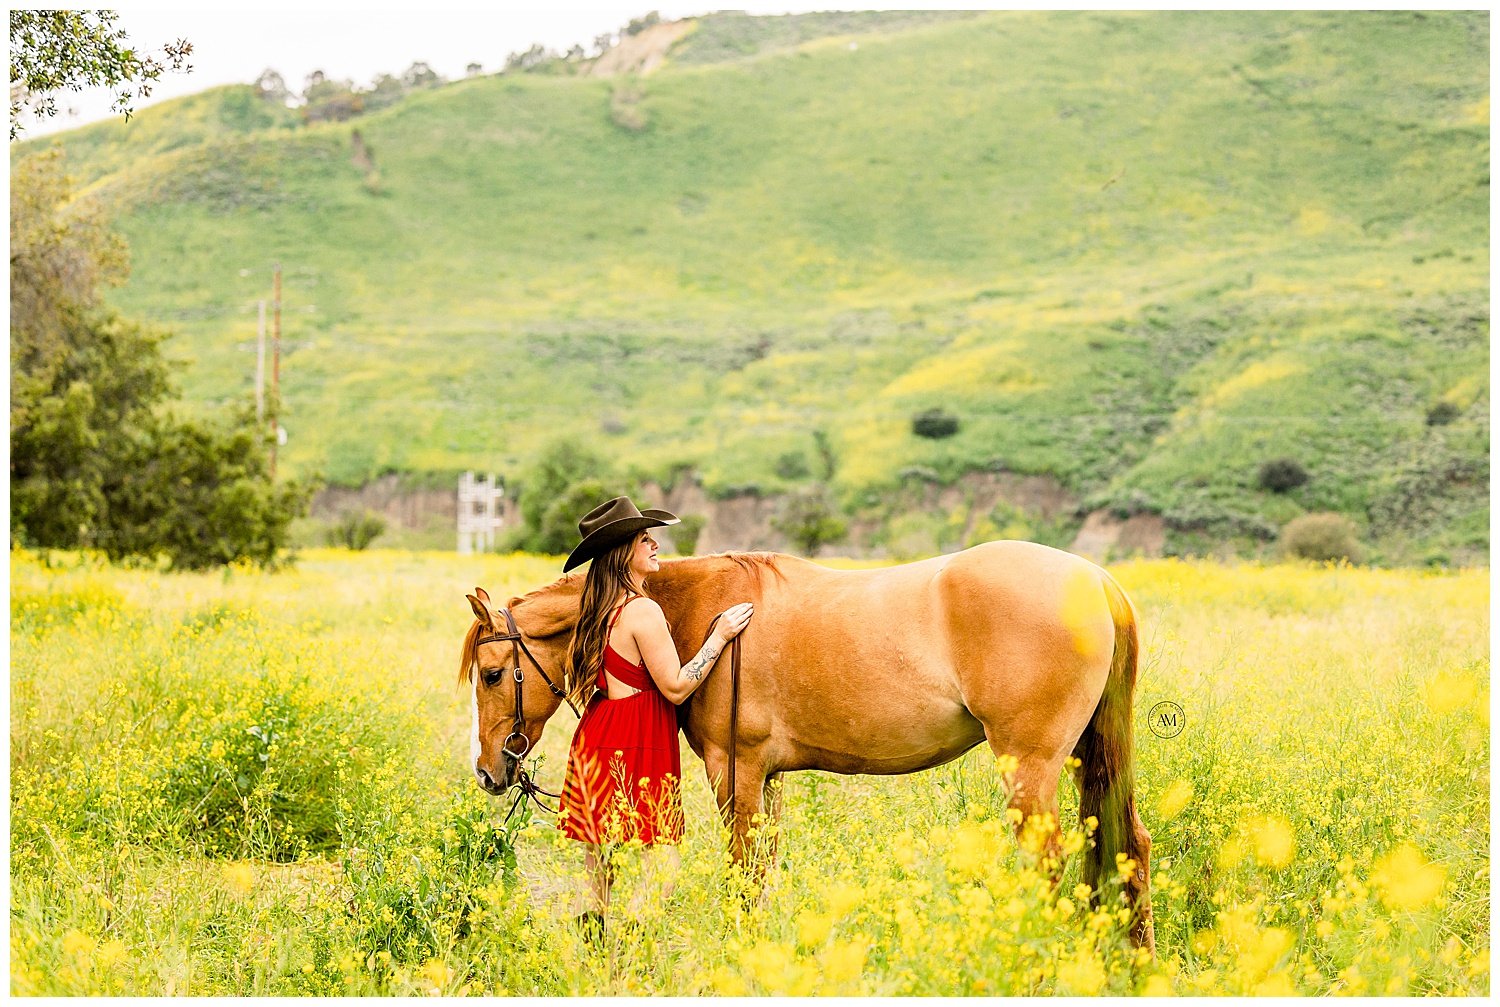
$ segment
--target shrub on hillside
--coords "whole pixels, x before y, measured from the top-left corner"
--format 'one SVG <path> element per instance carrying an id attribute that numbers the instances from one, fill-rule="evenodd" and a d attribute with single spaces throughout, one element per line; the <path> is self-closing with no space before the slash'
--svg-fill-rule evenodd
<path id="1" fill-rule="evenodd" d="M 362 551 L 387 530 L 387 522 L 383 516 L 375 512 L 368 510 L 357 512 L 351 510 L 343 514 L 334 526 L 327 530 L 326 541 L 331 546 L 347 548 L 353 551 Z"/>
<path id="2" fill-rule="evenodd" d="M 771 526 L 786 535 L 800 552 L 808 557 L 815 556 L 822 545 L 842 540 L 848 533 L 847 523 L 839 514 L 829 492 L 823 487 L 801 489 L 790 494 L 783 500 L 777 515 L 771 519 Z"/>
<path id="3" fill-rule="evenodd" d="M 789 480 L 795 480 L 804 479 L 811 475 L 811 469 L 806 455 L 800 451 L 791 451 L 780 455 L 775 464 L 776 475 Z"/>
<path id="4" fill-rule="evenodd" d="M 960 424 L 958 417 L 948 413 L 939 406 L 917 413 L 912 420 L 913 434 L 930 439 L 942 439 L 953 435 L 959 430 Z"/>
<path id="5" fill-rule="evenodd" d="M 617 493 L 605 493 L 602 483 L 610 477 L 608 464 L 602 457 L 576 439 L 563 437 L 548 444 L 528 469 L 521 472 L 518 506 L 523 521 L 504 536 L 500 550 L 519 550 L 557 554 L 568 552 L 577 541 L 577 520 L 597 505 Z M 564 507 L 577 507 L 581 508 L 570 515 Z M 565 503 L 561 500 L 565 495 L 570 499 Z M 581 491 L 578 484 L 588 484 Z"/>
<path id="6" fill-rule="evenodd" d="M 1354 523 L 1345 515 L 1334 513 L 1314 513 L 1300 516 L 1287 523 L 1281 534 L 1281 548 L 1286 555 L 1318 562 L 1346 559 L 1357 563 L 1363 555 Z"/>
<path id="7" fill-rule="evenodd" d="M 539 529 L 535 551 L 558 555 L 569 553 L 579 541 L 578 521 L 586 514 L 604 502 L 622 494 L 622 490 L 608 486 L 598 479 L 586 479 L 570 486 L 554 500 L 545 512 Z"/>
<path id="8" fill-rule="evenodd" d="M 1426 422 L 1428 426 L 1440 426 L 1450 424 L 1462 414 L 1458 406 L 1448 400 L 1441 400 L 1433 405 L 1426 414 Z"/>
<path id="9" fill-rule="evenodd" d="M 1283 493 L 1305 484 L 1308 480 L 1308 474 L 1301 464 L 1291 458 L 1278 458 L 1263 463 L 1259 470 L 1257 480 L 1260 487 L 1273 493 Z"/>

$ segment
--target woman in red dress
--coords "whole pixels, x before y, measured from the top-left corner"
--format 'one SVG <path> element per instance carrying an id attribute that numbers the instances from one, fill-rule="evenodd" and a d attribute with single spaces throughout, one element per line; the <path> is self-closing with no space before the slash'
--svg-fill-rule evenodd
<path id="1" fill-rule="evenodd" d="M 569 697 L 585 709 L 570 747 L 558 825 L 565 835 L 585 843 L 590 882 L 580 923 L 601 934 L 612 876 L 608 863 L 609 848 L 632 839 L 664 849 L 669 874 L 680 863 L 675 846 L 682 836 L 681 773 L 676 707 L 700 686 L 725 646 L 746 627 L 754 611 L 748 602 L 725 611 L 701 651 L 685 665 L 680 663 L 663 611 L 646 593 L 645 579 L 660 568 L 656 543 L 647 529 L 679 523 L 679 518 L 664 510 L 638 510 L 628 497 L 617 497 L 595 508 L 578 523 L 583 538 L 565 562 L 564 573 L 592 558 L 582 591 L 579 614 L 564 666 Z"/>

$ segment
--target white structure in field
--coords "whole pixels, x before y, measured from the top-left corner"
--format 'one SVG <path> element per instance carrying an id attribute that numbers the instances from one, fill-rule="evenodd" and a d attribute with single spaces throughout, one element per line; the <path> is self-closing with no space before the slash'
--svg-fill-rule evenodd
<path id="1" fill-rule="evenodd" d="M 489 551 L 494 547 L 496 532 L 505 524 L 506 508 L 504 484 L 493 474 L 477 479 L 474 472 L 468 471 L 461 476 L 458 487 L 457 520 L 457 552 L 463 555 Z"/>

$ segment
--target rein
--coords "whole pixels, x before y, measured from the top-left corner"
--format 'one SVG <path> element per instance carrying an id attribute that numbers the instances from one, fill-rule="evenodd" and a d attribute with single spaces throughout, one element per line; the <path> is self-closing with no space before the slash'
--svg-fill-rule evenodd
<path id="1" fill-rule="evenodd" d="M 549 807 L 541 798 L 541 794 L 561 801 L 561 795 L 541 788 L 529 774 L 522 761 L 529 750 L 530 742 L 524 733 L 523 686 L 524 678 L 520 657 L 523 651 L 540 674 L 554 696 L 565 701 L 576 716 L 582 717 L 573 702 L 550 678 L 526 645 L 509 609 L 500 607 L 499 612 L 505 618 L 508 632 L 480 638 L 474 644 L 476 656 L 479 645 L 510 642 L 512 653 L 512 678 L 515 688 L 515 718 L 512 731 L 502 742 L 502 753 L 514 759 L 517 765 L 516 785 L 520 790 L 504 821 L 508 822 L 524 798 L 529 797 L 546 812 L 556 815 L 559 810 Z M 511 741 L 520 737 L 522 746 L 518 752 L 511 751 Z"/>
<path id="2" fill-rule="evenodd" d="M 730 642 L 732 682 L 729 739 L 729 759 L 728 776 L 731 829 L 734 825 L 736 814 L 735 808 L 736 788 L 737 738 L 738 733 L 737 726 L 740 678 L 740 636 L 736 635 Z M 704 639 L 705 644 L 720 616 L 715 616 L 709 627 Z"/>

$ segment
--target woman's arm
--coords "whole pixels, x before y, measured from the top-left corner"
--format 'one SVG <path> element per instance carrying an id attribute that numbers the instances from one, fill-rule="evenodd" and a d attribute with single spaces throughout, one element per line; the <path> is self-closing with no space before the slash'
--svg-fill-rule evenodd
<path id="1" fill-rule="evenodd" d="M 635 614 L 632 623 L 632 634 L 648 672 L 663 695 L 674 704 L 680 704 L 700 686 L 725 646 L 747 626 L 753 611 L 753 605 L 745 603 L 729 608 L 716 623 L 712 632 L 700 651 L 685 664 L 680 664 L 664 613 L 654 600 L 643 597 L 641 605 L 633 607 L 646 610 Z"/>

